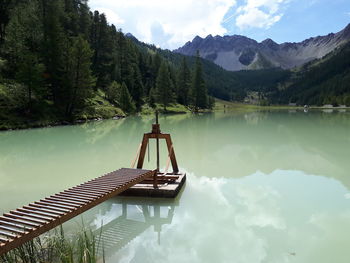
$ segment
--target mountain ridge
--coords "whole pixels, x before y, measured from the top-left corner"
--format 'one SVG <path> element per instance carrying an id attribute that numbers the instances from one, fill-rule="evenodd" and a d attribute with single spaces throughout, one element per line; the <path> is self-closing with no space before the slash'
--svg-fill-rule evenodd
<path id="1" fill-rule="evenodd" d="M 284 69 L 291 69 L 302 65 L 313 60 L 321 58 L 348 41 L 350 41 L 350 23 L 344 29 L 336 33 L 332 33 L 322 36 L 311 37 L 300 42 L 286 42 L 279 44 L 268 38 L 260 42 L 242 35 L 224 36 L 215 36 L 209 35 L 204 38 L 197 36 L 191 41 L 188 41 L 183 47 L 173 50 L 173 52 L 189 56 L 195 55 L 198 49 L 200 53 L 201 57 L 211 61 L 227 70 L 232 71 L 262 69 L 277 67 Z"/>

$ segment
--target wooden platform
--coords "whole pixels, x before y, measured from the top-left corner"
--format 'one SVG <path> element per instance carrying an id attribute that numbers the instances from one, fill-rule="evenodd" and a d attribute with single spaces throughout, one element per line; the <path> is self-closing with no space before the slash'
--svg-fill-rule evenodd
<path id="1" fill-rule="evenodd" d="M 130 169 L 122 168 L 122 169 L 112 172 L 100 177 L 82 184 L 28 205 L 0 216 L 0 255 L 1 255 L 50 230 L 95 206 L 120 193 L 154 175 L 156 171 L 137 169 Z"/>
<path id="2" fill-rule="evenodd" d="M 152 197 L 163 198 L 175 198 L 181 189 L 184 184 L 186 180 L 186 174 L 182 173 L 178 173 L 175 177 L 174 174 L 171 174 L 163 176 L 159 176 L 157 188 L 153 188 L 153 181 L 149 180 L 146 180 L 137 184 L 123 192 L 119 195 L 126 196 Z M 174 177 L 176 178 L 173 181 L 172 178 Z"/>

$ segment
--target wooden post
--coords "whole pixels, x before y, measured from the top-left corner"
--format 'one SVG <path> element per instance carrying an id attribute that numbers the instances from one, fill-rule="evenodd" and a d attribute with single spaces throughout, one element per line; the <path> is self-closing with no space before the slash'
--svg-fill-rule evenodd
<path id="1" fill-rule="evenodd" d="M 153 126 L 153 134 L 155 131 L 156 135 L 156 147 L 157 165 L 157 171 L 154 175 L 153 187 L 156 189 L 157 187 L 158 189 L 157 180 L 157 175 L 159 172 L 160 168 L 160 164 L 159 147 L 159 138 L 160 128 L 158 118 L 158 111 L 156 111 L 156 124 L 154 128 Z"/>
<path id="2" fill-rule="evenodd" d="M 178 173 L 179 171 L 177 163 L 174 149 L 170 134 L 169 134 L 165 137 L 167 145 L 167 146 L 171 161 L 174 173 Z"/>
<path id="3" fill-rule="evenodd" d="M 147 146 L 149 142 L 149 136 L 148 134 L 144 134 L 143 138 L 140 152 L 137 166 L 137 169 L 142 169 L 145 155 L 146 153 Z"/>
<path id="4" fill-rule="evenodd" d="M 157 159 L 157 172 L 159 172 L 160 161 L 159 154 L 159 132 L 160 132 L 159 128 L 158 115 L 158 111 L 156 111 L 156 123 L 158 130 L 157 128 L 156 139 L 156 143 Z"/>

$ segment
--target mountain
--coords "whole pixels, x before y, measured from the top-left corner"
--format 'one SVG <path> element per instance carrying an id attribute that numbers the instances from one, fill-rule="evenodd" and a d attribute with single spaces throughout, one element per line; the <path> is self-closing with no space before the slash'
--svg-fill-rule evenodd
<path id="1" fill-rule="evenodd" d="M 174 50 L 174 52 L 189 56 L 195 55 L 198 49 L 200 53 L 201 57 L 211 61 L 227 70 L 232 71 L 260 69 L 279 67 L 283 69 L 291 69 L 302 65 L 310 61 L 321 58 L 329 53 L 341 45 L 350 40 L 350 24 L 344 29 L 337 33 L 331 33 L 325 36 L 313 37 L 298 43 L 286 43 L 278 44 L 269 38 L 259 43 L 252 39 L 240 35 L 226 36 L 216 36 L 208 35 L 205 39 L 197 36 L 190 42 L 188 42 L 181 48 Z"/>

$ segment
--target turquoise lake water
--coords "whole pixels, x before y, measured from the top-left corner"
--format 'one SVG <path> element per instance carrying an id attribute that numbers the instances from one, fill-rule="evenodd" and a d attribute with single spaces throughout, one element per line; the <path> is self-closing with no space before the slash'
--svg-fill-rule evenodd
<path id="1" fill-rule="evenodd" d="M 271 112 L 234 112 L 197 115 L 183 115 L 161 116 L 160 121 L 162 131 L 171 133 L 180 169 L 187 173 L 187 182 L 179 196 L 174 200 L 115 197 L 67 223 L 64 228 L 73 233 L 83 223 L 94 229 L 102 227 L 107 262 L 201 262 L 278 263 L 282 262 L 323 263 L 348 263 L 350 256 L 348 245 L 350 233 L 350 112 L 329 112 L 275 111 Z M 109 120 L 81 125 L 16 131 L 0 132 L 0 214 L 122 167 L 130 167 L 144 132 L 148 132 L 154 119 L 150 117 L 130 117 L 123 120 Z M 155 168 L 155 144 L 151 143 L 150 163 L 145 162 L 146 168 Z M 165 167 L 166 161 L 165 145 L 161 145 L 161 167 Z"/>

